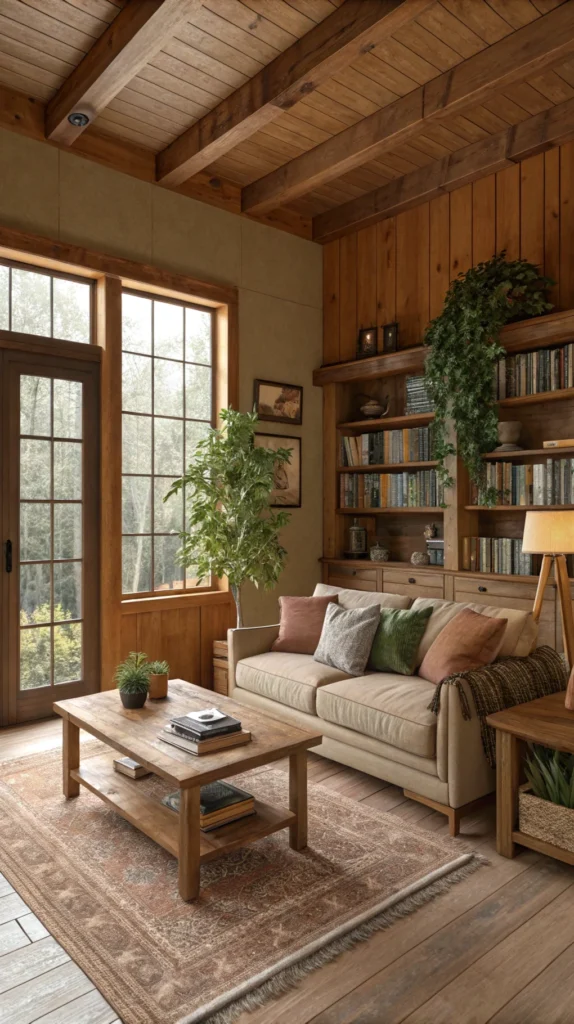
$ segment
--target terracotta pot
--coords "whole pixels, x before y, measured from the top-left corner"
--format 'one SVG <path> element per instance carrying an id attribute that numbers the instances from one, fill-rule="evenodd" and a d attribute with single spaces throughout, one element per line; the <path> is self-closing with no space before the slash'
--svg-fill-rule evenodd
<path id="1" fill-rule="evenodd" d="M 150 699 L 162 699 L 167 697 L 168 691 L 168 674 L 155 674 L 151 673 L 149 677 L 149 690 L 148 695 Z"/>
<path id="2" fill-rule="evenodd" d="M 143 707 L 145 703 L 147 695 L 146 691 L 134 693 L 127 693 L 120 689 L 120 696 L 123 706 L 127 709 L 138 709 Z"/>

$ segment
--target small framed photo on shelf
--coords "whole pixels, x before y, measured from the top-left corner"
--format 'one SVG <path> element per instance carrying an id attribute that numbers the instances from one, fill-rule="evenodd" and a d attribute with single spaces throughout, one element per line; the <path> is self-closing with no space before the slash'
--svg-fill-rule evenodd
<path id="1" fill-rule="evenodd" d="M 387 353 L 396 352 L 398 348 L 398 323 L 396 322 L 383 325 L 383 353 Z"/>
<path id="2" fill-rule="evenodd" d="M 357 359 L 367 358 L 377 354 L 377 326 L 365 328 L 359 330 L 357 345 Z"/>
<path id="3" fill-rule="evenodd" d="M 291 449 L 291 456 L 288 463 L 276 464 L 275 475 L 275 485 L 271 495 L 271 507 L 301 507 L 301 441 L 300 437 L 256 433 L 254 440 L 256 446 L 276 451 L 280 448 Z"/>
<path id="4" fill-rule="evenodd" d="M 256 379 L 254 383 L 254 406 L 259 420 L 296 425 L 302 425 L 302 420 L 303 387 L 299 386 L 279 383 Z"/>

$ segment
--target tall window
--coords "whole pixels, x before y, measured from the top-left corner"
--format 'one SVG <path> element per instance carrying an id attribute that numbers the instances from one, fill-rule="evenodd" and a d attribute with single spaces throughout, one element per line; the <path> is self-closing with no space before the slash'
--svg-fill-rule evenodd
<path id="1" fill-rule="evenodd" d="M 192 457 L 194 448 L 200 438 L 206 435 L 213 421 L 213 313 L 208 309 L 124 291 L 122 307 L 123 335 L 122 375 L 123 409 L 122 423 L 123 497 L 123 545 L 122 566 L 124 594 L 138 594 L 194 588 L 198 585 L 192 569 L 183 570 L 175 558 L 180 542 L 178 534 L 184 526 L 184 494 L 174 497 L 164 504 L 163 499 L 173 480 L 181 476 Z"/>
<path id="2" fill-rule="evenodd" d="M 83 343 L 91 343 L 91 328 L 92 284 L 84 280 L 67 277 L 36 269 L 32 270 L 21 264 L 0 263 L 0 329 L 21 333 Z"/>

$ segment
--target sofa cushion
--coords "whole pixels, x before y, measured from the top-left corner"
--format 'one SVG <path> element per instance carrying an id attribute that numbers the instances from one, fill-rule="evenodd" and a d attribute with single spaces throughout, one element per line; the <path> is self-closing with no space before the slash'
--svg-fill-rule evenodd
<path id="1" fill-rule="evenodd" d="M 331 667 L 315 662 L 311 655 L 277 652 L 269 652 L 244 659 L 238 662 L 236 668 L 236 686 L 261 695 L 277 702 L 311 714 L 316 714 L 316 692 L 319 687 L 347 678 L 345 673 Z"/>
<path id="2" fill-rule="evenodd" d="M 468 608 L 464 608 L 448 623 L 435 640 L 424 658 L 419 670 L 419 676 L 431 682 L 437 684 L 453 675 L 475 670 L 494 661 L 501 647 L 508 619 L 480 615 Z"/>
<path id="3" fill-rule="evenodd" d="M 408 610 L 383 608 L 380 612 L 380 619 L 369 657 L 369 668 L 378 671 L 389 671 L 411 676 L 415 671 L 418 648 L 433 609 Z"/>
<path id="4" fill-rule="evenodd" d="M 289 653 L 314 654 L 319 642 L 328 604 L 338 602 L 338 595 L 330 595 L 323 597 L 280 597 L 279 601 L 281 617 L 278 637 L 272 645 L 272 650 Z"/>
<path id="5" fill-rule="evenodd" d="M 317 692 L 317 714 L 322 719 L 345 727 L 419 756 L 431 758 L 435 756 L 437 719 L 427 708 L 436 687 L 420 678 L 389 673 L 373 673 L 361 677 L 343 680 L 322 687 Z"/>
<path id="6" fill-rule="evenodd" d="M 360 676 L 365 672 L 374 637 L 379 624 L 381 611 L 378 606 L 352 609 L 344 609 L 331 602 L 327 609 L 319 643 L 314 654 L 315 660 L 343 671 L 347 675 Z"/>
<path id="7" fill-rule="evenodd" d="M 536 645 L 538 629 L 531 612 L 472 603 L 460 603 L 428 598 L 416 598 L 412 606 L 413 610 L 431 606 L 433 610 L 419 647 L 417 665 L 421 664 L 424 657 L 439 634 L 450 621 L 464 609 L 469 609 L 480 614 L 496 618 L 508 619 L 498 657 L 526 657 Z"/>
<path id="8" fill-rule="evenodd" d="M 325 596 L 338 594 L 339 600 L 339 606 L 345 609 L 362 608 L 377 605 L 383 607 L 404 609 L 409 608 L 412 599 L 407 596 L 377 592 L 368 592 L 337 587 L 324 584 L 317 584 L 313 596 Z"/>

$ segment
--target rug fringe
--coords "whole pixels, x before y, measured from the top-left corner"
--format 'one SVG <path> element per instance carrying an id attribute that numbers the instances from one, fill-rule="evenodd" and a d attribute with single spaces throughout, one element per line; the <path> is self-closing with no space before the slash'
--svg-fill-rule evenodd
<path id="1" fill-rule="evenodd" d="M 244 1011 L 250 1012 L 297 986 L 307 975 L 329 963 L 361 942 L 365 941 L 377 932 L 385 929 L 398 920 L 407 916 L 442 894 L 490 861 L 480 854 L 471 854 L 468 862 L 399 900 L 394 904 L 378 912 L 371 918 L 355 927 L 350 922 L 350 931 L 328 942 L 326 946 L 281 969 L 274 975 L 237 998 L 229 992 L 229 1003 L 213 1012 L 207 1007 L 181 1019 L 177 1024 L 233 1024 Z"/>

